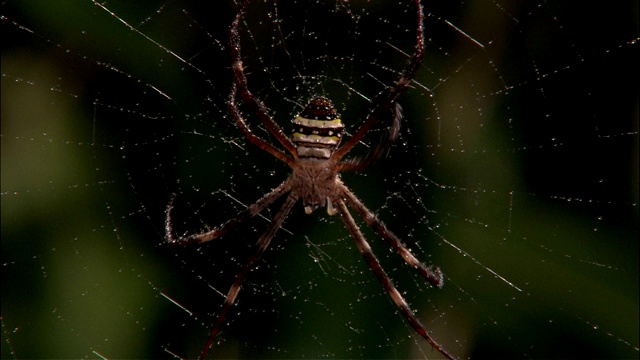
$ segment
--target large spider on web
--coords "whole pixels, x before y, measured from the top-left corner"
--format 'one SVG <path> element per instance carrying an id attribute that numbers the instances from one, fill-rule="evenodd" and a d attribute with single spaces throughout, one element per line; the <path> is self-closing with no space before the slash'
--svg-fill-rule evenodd
<path id="1" fill-rule="evenodd" d="M 455 358 L 431 337 L 381 266 L 348 209 L 347 204 L 404 259 L 407 264 L 414 268 L 434 287 L 443 286 L 443 276 L 439 268 L 432 268 L 419 261 L 385 225 L 342 182 L 339 175 L 340 171 L 359 171 L 377 159 L 398 138 L 402 112 L 397 100 L 408 88 L 424 58 L 423 12 L 420 0 L 414 0 L 417 14 L 417 24 L 415 48 L 406 67 L 394 85 L 381 94 L 372 102 L 370 110 L 363 124 L 343 146 L 338 147 L 344 130 L 344 126 L 330 100 L 322 96 L 313 97 L 305 108 L 293 121 L 293 131 L 291 137 L 286 136 L 270 115 L 267 108 L 249 89 L 242 61 L 238 27 L 250 0 L 244 0 L 229 29 L 229 42 L 234 78 L 227 104 L 228 110 L 245 137 L 252 143 L 290 166 L 293 172 L 289 178 L 238 215 L 221 226 L 212 230 L 179 237 L 174 237 L 171 217 L 173 198 L 167 207 L 165 223 L 167 242 L 183 245 L 208 242 L 225 234 L 246 219 L 254 217 L 281 197 L 288 194 L 282 206 L 256 244 L 257 250 L 246 260 L 226 296 L 224 303 L 200 357 L 205 358 L 222 326 L 228 311 L 235 302 L 244 278 L 268 247 L 272 239 L 297 201 L 301 200 L 307 215 L 325 205 L 329 215 L 339 214 L 364 259 L 412 327 L 437 350 L 448 359 Z M 342 160 L 374 125 L 382 120 L 392 120 L 389 134 L 366 158 L 347 160 Z M 237 102 L 238 98 L 255 113 L 265 127 L 289 153 L 289 155 L 254 134 L 241 114 Z"/>

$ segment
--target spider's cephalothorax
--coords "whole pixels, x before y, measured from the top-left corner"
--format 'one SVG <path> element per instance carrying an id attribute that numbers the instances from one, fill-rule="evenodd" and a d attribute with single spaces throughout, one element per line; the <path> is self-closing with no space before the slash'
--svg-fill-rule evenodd
<path id="1" fill-rule="evenodd" d="M 402 112 L 397 100 L 408 88 L 424 57 L 424 17 L 420 0 L 414 0 L 417 18 L 416 45 L 408 63 L 396 82 L 372 101 L 369 112 L 362 124 L 340 148 L 344 127 L 334 107 L 327 98 L 319 96 L 312 98 L 304 110 L 292 121 L 293 129 L 291 137 L 286 136 L 271 116 L 268 109 L 249 89 L 240 52 L 240 40 L 238 28 L 249 0 L 244 0 L 229 30 L 229 42 L 234 78 L 227 104 L 228 110 L 247 140 L 287 164 L 293 170 L 290 177 L 234 218 L 218 228 L 177 238 L 173 234 L 171 215 L 173 200 L 167 207 L 165 222 L 167 242 L 176 244 L 204 243 L 221 237 L 246 219 L 254 217 L 281 197 L 287 195 L 281 207 L 257 242 L 255 253 L 246 260 L 229 290 L 200 358 L 204 358 L 212 346 L 228 312 L 235 302 L 244 279 L 267 248 L 296 202 L 302 201 L 306 213 L 326 205 L 328 214 L 339 213 L 346 227 L 366 262 L 399 309 L 414 329 L 436 349 L 448 359 L 455 358 L 431 337 L 382 267 L 349 211 L 349 206 L 414 269 L 434 286 L 439 287 L 443 285 L 443 276 L 439 269 L 430 267 L 419 261 L 411 252 L 341 181 L 338 174 L 342 171 L 360 171 L 380 157 L 398 136 Z M 376 123 L 390 120 L 389 136 L 364 158 L 348 160 L 342 160 Z M 250 108 L 268 131 L 276 138 L 287 153 L 253 133 L 238 108 L 238 99 Z"/>

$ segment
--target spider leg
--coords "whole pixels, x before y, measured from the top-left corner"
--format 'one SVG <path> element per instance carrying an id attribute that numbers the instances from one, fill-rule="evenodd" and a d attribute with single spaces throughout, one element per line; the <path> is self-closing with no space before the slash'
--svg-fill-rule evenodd
<path id="1" fill-rule="evenodd" d="M 408 88 L 410 83 L 420 66 L 423 60 L 425 52 L 424 41 L 424 30 L 423 26 L 424 16 L 422 6 L 420 0 L 414 0 L 417 11 L 417 26 L 415 50 L 411 57 L 409 62 L 396 83 L 387 94 L 379 98 L 380 100 L 372 107 L 371 111 L 361 127 L 356 132 L 345 144 L 334 153 L 333 158 L 339 161 L 358 143 L 371 128 L 375 124 L 382 118 L 388 117 L 392 110 L 392 108 L 399 98 Z"/>
<path id="2" fill-rule="evenodd" d="M 424 263 L 419 261 L 410 251 L 407 247 L 403 245 L 399 238 L 388 229 L 380 219 L 372 212 L 345 186 L 341 184 L 340 187 L 341 194 L 345 197 L 350 206 L 354 208 L 359 215 L 364 219 L 368 226 L 374 230 L 396 250 L 400 254 L 407 264 L 415 269 L 428 281 L 435 287 L 443 287 L 443 275 L 440 269 L 426 266 Z"/>
<path id="3" fill-rule="evenodd" d="M 229 44 L 232 62 L 232 68 L 234 75 L 234 89 L 237 85 L 241 98 L 246 105 L 256 114 L 263 124 L 294 157 L 297 158 L 296 147 L 290 139 L 274 121 L 270 115 L 266 107 L 257 97 L 252 94 L 248 88 L 248 81 L 245 75 L 241 57 L 241 53 L 240 38 L 238 28 L 239 24 L 249 0 L 245 0 L 242 4 L 229 30 Z M 238 124 L 246 135 L 250 131 L 244 122 Z M 236 113 L 238 111 L 234 104 Z M 290 161 L 286 162 L 291 165 Z"/>
<path id="4" fill-rule="evenodd" d="M 171 217 L 171 212 L 173 208 L 173 202 L 175 198 L 175 193 L 167 207 L 165 222 L 165 237 L 167 242 L 171 244 L 188 245 L 194 243 L 201 243 L 213 240 L 225 234 L 234 228 L 243 221 L 256 215 L 292 188 L 288 179 L 256 202 L 248 207 L 234 218 L 228 221 L 220 227 L 206 232 L 199 233 L 177 238 L 173 236 L 173 227 Z"/>
<path id="5" fill-rule="evenodd" d="M 392 125 L 389 129 L 389 136 L 383 138 L 376 148 L 363 159 L 356 159 L 348 160 L 339 164 L 339 171 L 361 171 L 382 156 L 397 139 L 399 135 L 402 117 L 402 108 L 400 104 L 396 103 L 394 107 L 393 120 Z"/>
<path id="6" fill-rule="evenodd" d="M 278 149 L 253 133 L 246 123 L 240 112 L 236 103 L 237 84 L 233 83 L 227 104 L 228 111 L 234 119 L 237 125 L 250 142 L 268 152 L 280 160 L 286 163 L 290 166 L 293 166 L 294 160 Z"/>
<path id="7" fill-rule="evenodd" d="M 247 259 L 239 273 L 237 274 L 236 279 L 230 288 L 227 294 L 223 305 L 215 324 L 210 333 L 206 346 L 200 356 L 200 359 L 204 359 L 209 350 L 212 346 L 216 336 L 219 332 L 228 311 L 234 303 L 241 288 L 241 285 L 248 272 L 252 269 L 254 264 L 260 258 L 267 248 L 276 232 L 280 228 L 293 206 L 297 200 L 297 196 L 290 194 L 287 198 L 269 226 L 260 238 L 256 244 L 258 249 Z"/>
<path id="8" fill-rule="evenodd" d="M 429 335 L 404 298 L 393 284 L 391 280 L 382 267 L 363 235 L 358 226 L 349 212 L 345 203 L 340 197 L 336 201 L 338 206 L 338 210 L 350 234 L 355 241 L 358 248 L 368 265 L 373 271 L 380 282 L 388 292 L 392 299 L 415 330 L 437 350 L 448 359 L 452 360 L 456 359 L 450 354 Z"/>

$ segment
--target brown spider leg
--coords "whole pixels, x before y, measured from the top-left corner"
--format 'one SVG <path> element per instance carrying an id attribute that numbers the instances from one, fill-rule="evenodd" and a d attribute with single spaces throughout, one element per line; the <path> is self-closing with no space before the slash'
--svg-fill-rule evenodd
<path id="1" fill-rule="evenodd" d="M 203 243 L 217 238 L 224 235 L 234 228 L 243 221 L 256 215 L 284 194 L 291 190 L 290 180 L 287 180 L 257 201 L 248 207 L 234 218 L 228 221 L 220 227 L 206 232 L 180 237 L 176 239 L 173 234 L 173 227 L 171 217 L 171 212 L 173 208 L 173 202 L 175 198 L 175 193 L 167 207 L 165 225 L 166 241 L 171 244 L 188 245 L 194 243 Z"/>
<path id="2" fill-rule="evenodd" d="M 230 288 L 226 296 L 225 301 L 219 314 L 215 324 L 210 333 L 209 338 L 205 347 L 199 358 L 204 359 L 209 350 L 212 346 L 215 339 L 225 319 L 227 312 L 235 302 L 237 296 L 241 288 L 241 285 L 246 275 L 252 268 L 255 263 L 262 255 L 269 245 L 276 232 L 281 226 L 298 198 L 294 194 L 290 194 L 287 198 L 278 212 L 266 230 L 257 242 L 257 247 L 256 252 L 247 259 L 239 273 L 237 274 L 236 279 Z"/>
<path id="3" fill-rule="evenodd" d="M 389 136 L 383 138 L 376 148 L 363 159 L 352 159 L 339 163 L 339 171 L 361 171 L 380 158 L 397 139 L 399 135 L 402 117 L 402 108 L 400 104 L 396 103 L 394 107 L 393 121 L 392 125 L 389 129 Z"/>
<path id="4" fill-rule="evenodd" d="M 228 110 L 234 119 L 237 125 L 250 142 L 273 155 L 280 160 L 292 167 L 295 161 L 295 160 L 290 157 L 269 143 L 252 133 L 251 129 L 249 128 L 241 114 L 235 101 L 235 99 L 237 92 L 237 87 L 235 83 L 232 86 L 227 105 Z"/>
<path id="5" fill-rule="evenodd" d="M 274 121 L 270 115 L 266 107 L 257 97 L 252 94 L 248 88 L 248 81 L 245 75 L 241 55 L 240 37 L 238 30 L 239 23 L 247 5 L 250 0 L 245 0 L 242 4 L 229 30 L 229 44 L 232 62 L 232 68 L 234 75 L 234 85 L 237 86 L 242 100 L 258 117 L 264 125 L 293 156 L 297 158 L 296 148 L 291 140 Z M 242 128 L 247 126 L 238 124 Z M 287 161 L 290 166 L 291 162 Z"/>
<path id="6" fill-rule="evenodd" d="M 391 107 L 396 103 L 398 99 L 408 88 L 409 84 L 419 68 L 423 60 L 425 51 L 424 46 L 424 37 L 423 24 L 424 18 L 422 6 L 420 0 L 414 0 L 417 10 L 417 28 L 415 50 L 407 66 L 396 83 L 390 90 L 386 96 L 382 97 L 382 101 L 373 107 L 370 113 L 364 123 L 346 143 L 334 153 L 333 158 L 339 161 L 359 142 L 370 129 L 375 124 L 382 118 L 388 116 L 391 111 Z"/>
<path id="7" fill-rule="evenodd" d="M 456 358 L 449 353 L 429 335 L 424 327 L 416 316 L 411 308 L 403 297 L 393 284 L 391 280 L 382 267 L 348 210 L 346 204 L 342 199 L 338 198 L 336 201 L 343 221 L 353 239 L 354 239 L 358 248 L 368 265 L 373 271 L 380 282 L 388 292 L 392 299 L 415 330 L 437 350 L 448 359 L 453 360 Z"/>
<path id="8" fill-rule="evenodd" d="M 443 275 L 441 271 L 438 267 L 434 268 L 426 266 L 424 263 L 419 261 L 410 251 L 407 247 L 403 245 L 399 238 L 388 229 L 381 220 L 362 203 L 346 186 L 339 183 L 341 195 L 345 197 L 350 206 L 355 209 L 358 214 L 363 218 L 365 222 L 385 240 L 400 254 L 407 264 L 415 269 L 428 281 L 435 287 L 443 287 Z"/>

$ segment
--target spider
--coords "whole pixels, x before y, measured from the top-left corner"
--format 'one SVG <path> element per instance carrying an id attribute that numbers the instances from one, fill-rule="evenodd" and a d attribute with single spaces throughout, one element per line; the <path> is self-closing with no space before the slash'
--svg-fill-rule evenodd
<path id="1" fill-rule="evenodd" d="M 212 346 L 229 310 L 235 302 L 245 277 L 268 247 L 275 233 L 282 225 L 295 203 L 301 200 L 307 215 L 321 207 L 325 207 L 329 215 L 339 214 L 364 259 L 412 327 L 437 350 L 448 359 L 455 359 L 431 337 L 381 266 L 348 209 L 347 204 L 411 266 L 435 287 L 443 287 L 443 275 L 439 268 L 428 267 L 417 259 L 387 227 L 342 182 L 339 175 L 340 171 L 359 171 L 378 158 L 398 137 L 402 112 L 397 100 L 408 88 L 424 58 L 423 12 L 420 0 L 414 0 L 417 16 L 417 25 L 415 49 L 407 65 L 394 85 L 377 97 L 362 125 L 344 145 L 339 147 L 345 127 L 330 100 L 322 96 L 314 96 L 305 108 L 293 121 L 293 130 L 290 137 L 286 136 L 270 115 L 267 108 L 249 89 L 242 61 L 238 27 L 250 0 L 244 0 L 229 29 L 229 46 L 232 60 L 233 82 L 227 103 L 228 111 L 248 141 L 290 166 L 293 172 L 290 177 L 234 218 L 212 230 L 176 238 L 173 234 L 171 215 L 173 199 L 168 203 L 165 221 L 166 239 L 169 243 L 182 245 L 207 242 L 222 236 L 245 220 L 254 217 L 277 200 L 287 194 L 282 206 L 256 244 L 258 248 L 245 262 L 228 292 L 223 305 L 200 357 L 204 358 Z M 390 118 L 392 122 L 388 136 L 365 158 L 350 160 L 342 160 L 373 126 L 381 120 Z M 254 134 L 240 112 L 237 102 L 238 98 L 255 113 L 265 127 L 289 153 L 289 155 Z"/>

